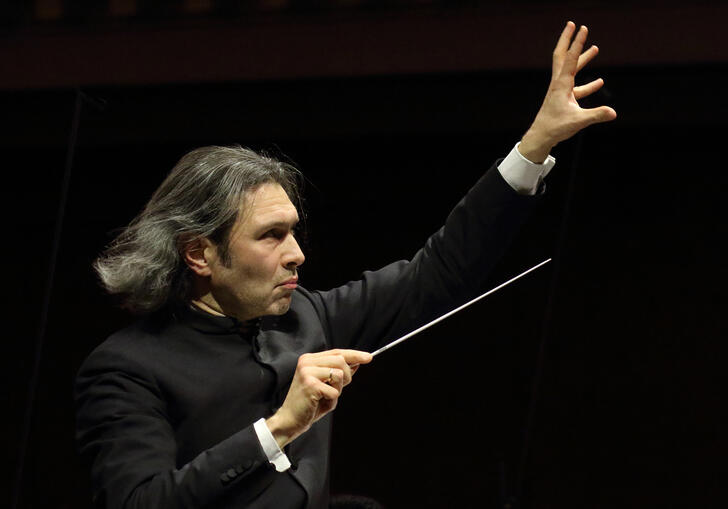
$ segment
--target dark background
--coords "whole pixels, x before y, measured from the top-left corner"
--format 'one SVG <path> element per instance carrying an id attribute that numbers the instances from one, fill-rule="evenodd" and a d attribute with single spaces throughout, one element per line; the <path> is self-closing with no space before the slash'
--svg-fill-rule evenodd
<path id="1" fill-rule="evenodd" d="M 332 2 L 11 2 L 4 12 L 0 50 L 0 109 L 2 116 L 3 216 L 9 228 L 4 244 L 3 451 L 3 506 L 89 508 L 88 484 L 75 452 L 71 390 L 75 372 L 90 350 L 130 319 L 99 291 L 89 265 L 98 253 L 137 212 L 182 153 L 200 145 L 237 143 L 274 152 L 295 162 L 307 177 L 308 238 L 302 280 L 308 288 L 328 288 L 396 259 L 410 258 L 484 169 L 510 150 L 534 117 L 548 83 L 551 49 L 566 18 L 588 24 L 603 53 L 579 80 L 605 77 L 608 89 L 593 100 L 614 106 L 620 118 L 558 146 L 546 197 L 492 277 L 493 286 L 551 255 L 557 261 L 384 355 L 358 374 L 336 411 L 332 479 L 333 492 L 367 494 L 392 507 L 502 507 L 517 494 L 522 507 L 724 507 L 727 452 L 725 399 L 726 313 L 726 115 L 728 111 L 728 47 L 721 25 L 728 15 L 723 2 L 676 3 L 448 2 Z M 46 330 L 38 340 L 74 109 L 80 90 L 83 97 Z M 39 358 L 37 384 L 32 385 L 35 358 Z"/>

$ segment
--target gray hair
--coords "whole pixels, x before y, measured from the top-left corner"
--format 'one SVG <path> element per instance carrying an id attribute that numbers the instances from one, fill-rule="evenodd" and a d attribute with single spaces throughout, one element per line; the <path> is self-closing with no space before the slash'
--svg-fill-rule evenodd
<path id="1" fill-rule="evenodd" d="M 295 167 L 269 156 L 238 146 L 210 146 L 196 149 L 183 156 L 153 195 L 143 210 L 117 237 L 94 262 L 94 267 L 104 287 L 109 293 L 120 296 L 122 307 L 136 313 L 149 313 L 170 304 L 187 300 L 190 296 L 191 274 L 181 256 L 182 251 L 189 243 L 201 238 L 208 238 L 216 244 L 223 263 L 229 263 L 229 234 L 239 214 L 245 194 L 268 182 L 274 182 L 281 185 L 297 209 L 301 209 L 300 187 L 301 174 Z"/>

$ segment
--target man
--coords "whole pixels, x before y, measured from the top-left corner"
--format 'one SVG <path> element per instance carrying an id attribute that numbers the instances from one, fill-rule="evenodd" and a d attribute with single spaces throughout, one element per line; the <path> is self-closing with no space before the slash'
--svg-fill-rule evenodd
<path id="1" fill-rule="evenodd" d="M 497 167 L 488 171 L 449 216 L 446 223 L 409 262 L 397 262 L 329 292 L 312 292 L 298 286 L 298 268 L 305 260 L 294 234 L 298 222 L 296 172 L 289 166 L 238 147 L 206 147 L 183 157 L 138 216 L 95 265 L 107 290 L 121 296 L 125 306 L 143 316 L 137 323 L 109 337 L 85 362 L 77 378 L 78 438 L 82 454 L 90 460 L 96 507 L 229 507 L 328 507 L 328 454 L 331 412 L 358 367 L 371 361 L 370 351 L 390 339 L 419 325 L 481 291 L 486 276 L 533 205 L 533 198 L 555 161 L 548 155 L 554 146 L 590 124 L 617 118 L 612 108 L 581 109 L 577 101 L 602 87 L 602 79 L 575 88 L 574 75 L 598 53 L 595 45 L 582 53 L 588 30 L 568 22 L 554 50 L 552 80 L 541 109 L 519 144 Z"/>

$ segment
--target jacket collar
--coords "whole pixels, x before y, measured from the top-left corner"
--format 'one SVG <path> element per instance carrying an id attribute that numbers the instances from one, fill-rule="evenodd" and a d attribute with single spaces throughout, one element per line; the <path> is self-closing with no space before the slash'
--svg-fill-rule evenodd
<path id="1" fill-rule="evenodd" d="M 207 334 L 238 334 L 245 337 L 254 337 L 260 329 L 261 319 L 259 318 L 242 322 L 233 317 L 214 315 L 198 308 L 190 303 L 186 303 L 179 306 L 174 310 L 174 314 L 180 322 L 194 329 Z"/>

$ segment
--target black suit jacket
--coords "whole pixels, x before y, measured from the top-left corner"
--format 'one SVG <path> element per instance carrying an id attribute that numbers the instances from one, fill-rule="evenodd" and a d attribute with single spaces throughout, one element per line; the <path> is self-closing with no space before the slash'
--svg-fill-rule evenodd
<path id="1" fill-rule="evenodd" d="M 285 449 L 294 467 L 280 474 L 267 462 L 252 425 L 258 418 L 270 416 L 283 402 L 300 354 L 338 347 L 370 351 L 482 292 L 489 270 L 498 261 L 535 200 L 516 194 L 492 167 L 454 209 L 443 226 L 410 261 L 400 261 L 374 272 L 365 272 L 361 279 L 326 292 L 295 291 L 290 311 L 281 317 L 265 317 L 251 334 L 240 334 L 237 321 L 184 308 L 157 313 L 111 336 L 89 356 L 77 376 L 77 436 L 81 452 L 90 465 L 96 508 L 324 508 L 328 507 L 328 479 L 331 420 L 327 415 Z"/>

